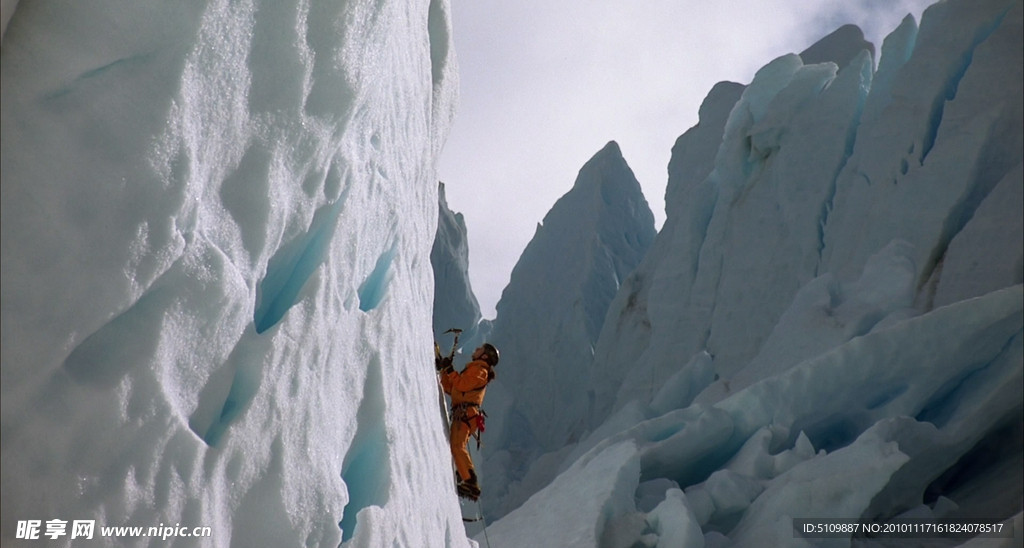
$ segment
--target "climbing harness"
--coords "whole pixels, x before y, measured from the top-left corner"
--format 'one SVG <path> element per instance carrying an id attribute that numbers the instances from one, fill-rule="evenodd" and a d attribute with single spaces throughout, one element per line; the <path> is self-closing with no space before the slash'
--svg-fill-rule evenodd
<path id="1" fill-rule="evenodd" d="M 471 436 L 476 442 L 476 448 L 479 450 L 481 446 L 481 435 L 486 429 L 486 420 L 487 414 L 478 404 L 470 402 L 463 402 L 453 406 L 451 413 L 452 421 L 458 420 L 463 422 L 470 428 Z M 475 409 L 477 414 L 470 416 L 468 412 L 469 409 Z"/>

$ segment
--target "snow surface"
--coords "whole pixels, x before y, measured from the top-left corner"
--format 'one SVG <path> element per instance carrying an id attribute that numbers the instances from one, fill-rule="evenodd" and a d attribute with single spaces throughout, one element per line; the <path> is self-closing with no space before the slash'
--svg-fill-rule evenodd
<path id="1" fill-rule="evenodd" d="M 428 255 L 437 222 L 436 162 L 454 112 L 457 83 L 448 2 L 161 2 L 53 0 L 19 3 L 4 31 L 2 54 L 2 545 L 14 545 L 18 520 L 93 519 L 99 526 L 210 526 L 212 539 L 153 540 L 159 546 L 468 546 L 454 492 L 444 426 L 438 416 L 430 347 L 432 271 Z M 122 545 L 125 539 L 102 539 L 95 544 Z M 3 2 L 5 20 L 15 4 Z"/>
<path id="2" fill-rule="evenodd" d="M 846 26 L 800 54 L 773 59 L 745 86 L 725 82 L 714 87 L 701 108 L 699 124 L 678 139 L 669 168 L 665 225 L 634 272 L 624 279 L 605 316 L 589 367 L 586 403 L 572 404 L 574 383 L 565 384 L 554 423 L 586 425 L 557 443 L 526 438 L 489 438 L 482 457 L 501 471 L 485 478 L 484 506 L 496 521 L 488 530 L 492 545 L 516 544 L 521 535 L 566 540 L 568 546 L 882 546 L 975 545 L 1020 546 L 1024 489 L 1024 290 L 1021 200 L 1024 152 L 1022 6 L 1020 0 L 952 1 L 941 2 L 925 12 L 920 29 L 910 16 L 885 39 L 877 69 L 860 31 Z M 1016 525 L 1012 539 L 894 541 L 864 538 L 804 539 L 793 536 L 792 518 L 841 517 L 885 521 L 902 516 L 984 520 Z M 542 350 L 523 375 L 546 375 L 561 364 Z M 518 393 L 517 407 L 550 410 L 550 394 Z M 525 270 L 562 260 L 562 255 L 524 256 L 517 267 Z M 565 321 L 537 316 L 533 332 L 560 332 Z M 636 484 L 632 494 L 610 501 L 623 477 Z M 634 447 L 640 470 L 632 457 L 615 464 L 607 454 Z M 516 293 L 519 308 L 531 307 L 529 294 Z M 544 515 L 548 508 L 563 508 L 557 523 Z M 586 470 L 599 459 L 613 469 Z M 589 532 L 565 539 L 565 531 Z M 493 325 L 506 321 L 500 309 Z"/>

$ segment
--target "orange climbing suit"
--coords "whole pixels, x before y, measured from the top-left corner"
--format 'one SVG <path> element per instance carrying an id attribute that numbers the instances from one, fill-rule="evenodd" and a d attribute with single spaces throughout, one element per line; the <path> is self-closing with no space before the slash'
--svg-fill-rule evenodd
<path id="1" fill-rule="evenodd" d="M 451 452 L 460 478 L 464 481 L 470 480 L 470 472 L 474 467 L 467 446 L 470 436 L 482 430 L 483 420 L 480 408 L 485 394 L 491 367 L 485 360 L 470 361 L 461 373 L 451 370 L 441 375 L 441 382 L 444 392 L 451 396 L 453 414 L 450 435 Z"/>

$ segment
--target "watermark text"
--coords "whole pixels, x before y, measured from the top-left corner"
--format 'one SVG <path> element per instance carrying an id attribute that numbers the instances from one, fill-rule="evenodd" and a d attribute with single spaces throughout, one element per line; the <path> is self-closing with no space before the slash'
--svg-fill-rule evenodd
<path id="1" fill-rule="evenodd" d="M 89 539 L 98 538 L 159 538 L 163 540 L 174 538 L 212 537 L 212 528 L 208 526 L 190 527 L 179 524 L 167 525 L 162 523 L 157 526 L 97 526 L 95 520 L 67 520 L 59 519 L 37 520 L 18 520 L 16 530 L 16 538 L 26 540 Z"/>
<path id="2" fill-rule="evenodd" d="M 975 537 L 1000 538 L 1012 538 L 1014 534 L 1012 522 L 1008 523 L 962 520 L 904 519 L 887 522 L 877 522 L 857 519 L 829 518 L 793 518 L 793 537 L 816 538 L 848 538 L 852 537 L 885 538 L 915 538 L 919 539 L 938 538 L 969 539 Z"/>

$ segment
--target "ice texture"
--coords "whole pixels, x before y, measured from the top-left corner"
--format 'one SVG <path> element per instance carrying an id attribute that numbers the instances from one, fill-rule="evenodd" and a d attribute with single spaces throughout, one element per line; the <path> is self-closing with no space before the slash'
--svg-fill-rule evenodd
<path id="1" fill-rule="evenodd" d="M 30 1 L 3 4 L 2 95 L 2 544 L 13 544 L 18 520 L 94 519 L 98 526 L 211 526 L 213 537 L 154 543 L 179 546 L 359 546 L 401 545 L 468 546 L 455 497 L 443 425 L 437 413 L 430 331 L 433 281 L 429 252 L 438 220 L 436 163 L 454 113 L 457 79 L 448 2 L 441 0 L 398 2 L 201 1 L 191 3 Z"/>

